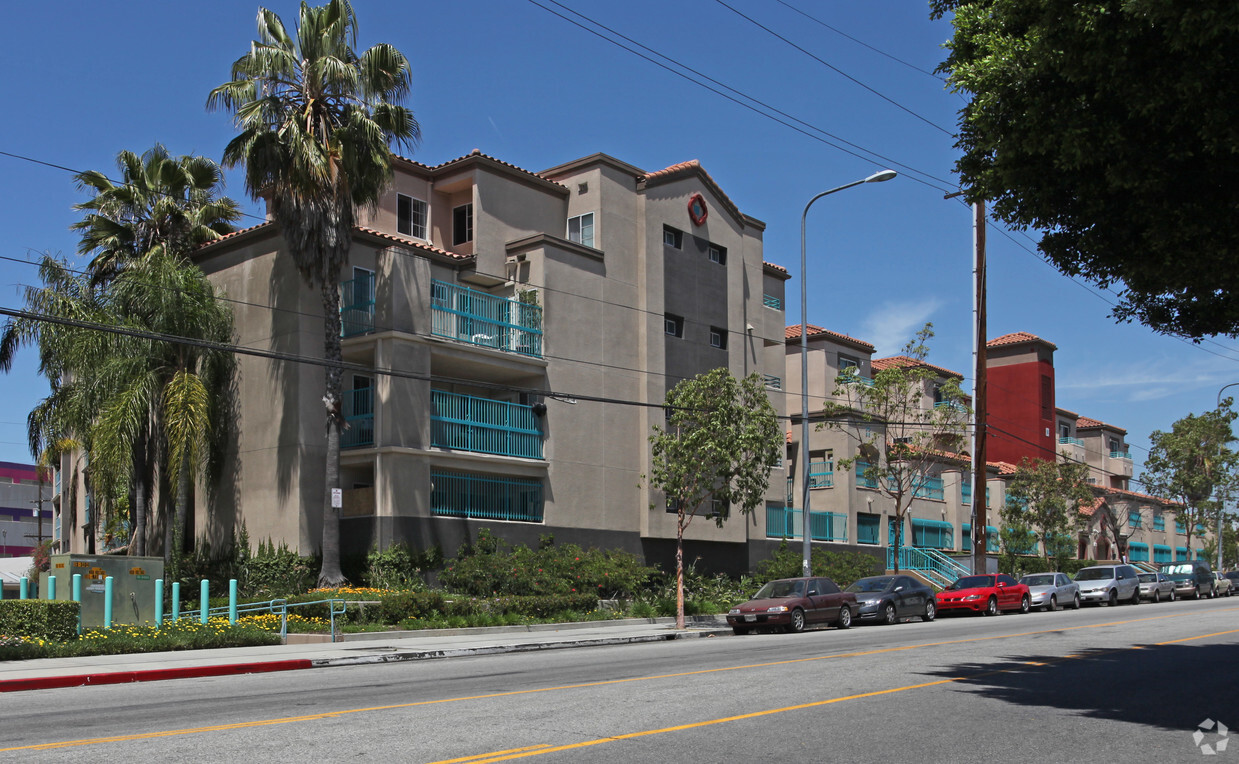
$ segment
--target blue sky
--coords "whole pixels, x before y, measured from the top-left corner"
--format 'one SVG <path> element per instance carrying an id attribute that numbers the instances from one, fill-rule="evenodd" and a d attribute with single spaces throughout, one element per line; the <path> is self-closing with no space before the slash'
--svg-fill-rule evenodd
<path id="1" fill-rule="evenodd" d="M 930 361 L 971 376 L 971 213 L 961 202 L 942 199 L 954 186 L 952 133 L 963 99 L 930 74 L 943 57 L 950 24 L 930 21 L 925 2 L 810 3 L 805 0 L 726 0 L 652 1 L 457 0 L 446 2 L 355 0 L 362 46 L 390 42 L 410 57 L 415 83 L 410 101 L 425 134 L 411 158 L 434 165 L 477 149 L 535 172 L 598 151 L 651 171 L 696 157 L 744 212 L 766 222 L 765 258 L 792 271 L 787 308 L 788 323 L 798 323 L 800 216 L 806 202 L 817 193 L 891 166 L 901 177 L 844 191 L 815 203 L 808 222 L 809 322 L 872 342 L 882 355 L 895 353 L 926 320 L 935 324 Z M 0 124 L 0 151 L 76 170 L 114 171 L 114 157 L 122 148 L 140 152 L 161 141 L 174 154 L 198 153 L 218 159 L 234 131 L 227 115 L 204 110 L 208 90 L 229 78 L 230 63 L 245 52 L 254 32 L 257 4 L 227 0 L 189 5 L 135 0 L 126 4 L 24 3 L 8 9 L 0 50 L 8 115 Z M 1220 386 L 1239 380 L 1239 342 L 1222 338 L 1195 345 L 1107 317 L 1114 297 L 1061 276 L 1036 255 L 1032 237 L 989 228 L 989 337 L 1025 330 L 1055 343 L 1059 406 L 1127 429 L 1134 459 L 1143 461 L 1150 431 L 1213 407 Z M 35 260 L 44 251 L 75 257 L 74 204 L 86 199 L 63 170 L 0 155 L 5 198 L 0 207 L 0 305 L 20 307 L 23 287 L 36 282 Z M 0 375 L 0 460 L 29 461 L 24 416 L 48 390 L 29 348 L 8 375 Z M 718 82 L 731 101 L 552 14 L 548 8 L 608 36 L 587 17 Z M 226 191 L 258 214 L 235 171 Z M 293 27 L 297 4 L 279 0 L 268 5 Z"/>

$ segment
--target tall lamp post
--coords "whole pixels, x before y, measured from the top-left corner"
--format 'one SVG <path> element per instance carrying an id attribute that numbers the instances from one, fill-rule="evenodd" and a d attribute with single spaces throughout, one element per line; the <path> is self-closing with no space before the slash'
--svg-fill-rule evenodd
<path id="1" fill-rule="evenodd" d="M 811 576 L 810 490 L 809 483 L 809 421 L 807 343 L 807 272 L 806 249 L 806 220 L 810 207 L 820 198 L 861 184 L 886 181 L 896 177 L 896 171 L 886 169 L 865 178 L 820 193 L 809 200 L 803 211 L 801 229 L 801 273 L 800 296 L 801 319 L 800 334 L 801 366 L 801 422 L 800 472 L 802 487 L 802 528 L 803 550 L 802 576 Z"/>

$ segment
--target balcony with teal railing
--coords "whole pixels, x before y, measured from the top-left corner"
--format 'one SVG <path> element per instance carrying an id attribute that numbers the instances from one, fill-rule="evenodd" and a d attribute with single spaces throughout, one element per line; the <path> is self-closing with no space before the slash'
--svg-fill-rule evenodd
<path id="1" fill-rule="evenodd" d="M 916 498 L 921 498 L 941 501 L 944 500 L 944 480 L 940 478 L 917 475 L 912 479 L 913 496 Z"/>
<path id="2" fill-rule="evenodd" d="M 763 294 L 763 306 L 777 310 L 782 310 L 782 301 L 780 298 L 767 294 Z"/>
<path id="3" fill-rule="evenodd" d="M 1132 459 L 1131 455 L 1129 451 L 1110 451 L 1109 454 L 1110 458 L 1117 459 L 1121 459 L 1130 460 Z"/>
<path id="4" fill-rule="evenodd" d="M 803 511 L 791 508 L 766 505 L 766 537 L 771 538 L 802 539 Z M 810 512 L 810 532 L 812 541 L 847 541 L 847 516 L 841 513 L 827 512 Z"/>
<path id="5" fill-rule="evenodd" d="M 868 463 L 859 461 L 854 464 L 857 486 L 876 490 L 878 487 L 878 479 L 867 475 L 870 466 Z"/>
<path id="6" fill-rule="evenodd" d="M 840 385 L 851 384 L 856 384 L 868 387 L 873 387 L 875 383 L 873 379 L 863 377 L 856 373 L 847 373 L 841 370 L 836 379 L 836 384 Z"/>
<path id="7" fill-rule="evenodd" d="M 543 521 L 543 502 L 542 483 L 540 479 L 506 477 L 448 472 L 431 472 L 431 513 L 438 516 L 539 523 Z"/>
<path id="8" fill-rule="evenodd" d="M 543 438 L 539 420 L 531 406 L 435 390 L 431 390 L 431 444 L 435 447 L 508 456 L 536 459 L 543 459 Z"/>
<path id="9" fill-rule="evenodd" d="M 1063 436 L 1058 438 L 1058 443 L 1061 445 L 1073 445 L 1083 447 L 1084 443 L 1082 439 L 1071 437 Z"/>
<path id="10" fill-rule="evenodd" d="M 357 336 L 374 330 L 375 300 L 375 291 L 374 274 L 370 273 L 341 283 L 341 337 Z"/>
<path id="11" fill-rule="evenodd" d="M 766 374 L 763 376 L 765 387 L 777 390 L 782 390 L 782 379 L 776 375 Z"/>
<path id="12" fill-rule="evenodd" d="M 971 481 L 961 483 L 961 506 L 971 506 L 972 502 L 972 490 Z M 990 488 L 987 486 L 985 490 L 985 505 L 990 507 Z"/>
<path id="13" fill-rule="evenodd" d="M 833 479 L 834 468 L 833 461 L 828 460 L 826 461 L 810 461 L 809 466 L 809 484 L 810 488 L 832 488 L 834 484 Z"/>
<path id="14" fill-rule="evenodd" d="M 535 304 L 500 297 L 446 282 L 435 280 L 431 283 L 432 321 L 431 334 L 442 337 L 515 354 L 542 358 L 542 308 Z"/>
<path id="15" fill-rule="evenodd" d="M 962 413 L 966 413 L 968 409 L 966 405 L 958 401 L 938 401 L 933 404 L 933 408 L 936 410 L 947 410 Z"/>
<path id="16" fill-rule="evenodd" d="M 343 391 L 343 413 L 347 427 L 340 434 L 340 448 L 370 447 L 374 445 L 374 388 L 359 388 Z"/>

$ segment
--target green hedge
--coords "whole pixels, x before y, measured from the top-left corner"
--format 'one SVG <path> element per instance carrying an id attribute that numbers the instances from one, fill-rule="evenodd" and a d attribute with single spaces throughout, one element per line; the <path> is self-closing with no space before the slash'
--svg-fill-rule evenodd
<path id="1" fill-rule="evenodd" d="M 0 635 L 36 638 L 63 642 L 77 639 L 77 632 L 80 606 L 77 602 L 58 600 L 0 600 Z"/>

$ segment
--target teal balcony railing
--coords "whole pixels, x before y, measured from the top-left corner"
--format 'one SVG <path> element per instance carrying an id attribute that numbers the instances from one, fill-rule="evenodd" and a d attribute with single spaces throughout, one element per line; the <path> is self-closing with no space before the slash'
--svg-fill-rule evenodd
<path id="1" fill-rule="evenodd" d="M 786 481 L 786 507 L 791 508 L 795 506 L 794 497 L 795 493 L 794 488 L 794 477 L 788 477 Z"/>
<path id="2" fill-rule="evenodd" d="M 444 516 L 540 523 L 543 519 L 543 497 L 541 480 L 528 478 L 508 478 L 482 475 L 442 472 L 432 472 L 431 510 L 434 515 Z"/>
<path id="3" fill-rule="evenodd" d="M 531 357 L 542 357 L 542 310 L 540 306 L 500 297 L 435 279 L 431 286 L 432 308 L 432 335 Z"/>
<path id="4" fill-rule="evenodd" d="M 789 507 L 768 506 L 766 510 L 766 538 L 784 538 L 791 539 L 802 538 L 803 512 Z M 847 541 L 847 516 L 841 513 L 825 512 L 810 512 L 810 532 L 811 540 L 820 541 Z"/>
<path id="5" fill-rule="evenodd" d="M 942 478 L 929 477 L 917 475 L 913 477 L 913 494 L 915 498 L 923 498 L 937 500 L 944 500 L 944 483 Z"/>
<path id="6" fill-rule="evenodd" d="M 1062 436 L 1058 439 L 1058 443 L 1064 445 L 1072 445 L 1083 446 L 1084 444 L 1083 440 L 1078 438 Z"/>
<path id="7" fill-rule="evenodd" d="M 1130 452 L 1126 451 L 1110 451 L 1110 458 L 1131 460 L 1132 458 Z"/>
<path id="8" fill-rule="evenodd" d="M 810 461 L 809 466 L 809 482 L 810 488 L 829 488 L 833 487 L 833 461 Z"/>
<path id="9" fill-rule="evenodd" d="M 1186 534 L 1186 528 L 1185 523 L 1181 520 L 1176 520 L 1175 525 L 1175 530 L 1177 534 Z"/>
<path id="10" fill-rule="evenodd" d="M 1153 522 L 1153 530 L 1158 531 L 1165 531 L 1165 518 L 1161 515 L 1154 515 Z"/>
<path id="11" fill-rule="evenodd" d="M 54 471 L 54 491 L 53 496 L 57 496 L 61 494 L 62 490 L 61 471 L 58 469 Z"/>
<path id="12" fill-rule="evenodd" d="M 782 390 L 782 381 L 780 377 L 774 375 L 767 374 L 763 375 L 764 383 L 766 387 L 778 390 Z"/>
<path id="13" fill-rule="evenodd" d="M 763 294 L 763 306 L 778 310 L 782 310 L 782 301 L 780 298 L 767 294 Z"/>
<path id="14" fill-rule="evenodd" d="M 874 380 L 857 375 L 840 373 L 836 378 L 836 384 L 858 384 L 870 387 L 874 386 Z"/>
<path id="15" fill-rule="evenodd" d="M 437 447 L 507 456 L 539 459 L 543 458 L 543 438 L 539 421 L 531 406 L 488 399 L 436 390 L 431 390 L 431 444 Z"/>
<path id="16" fill-rule="evenodd" d="M 967 408 L 963 403 L 956 401 L 938 401 L 933 404 L 933 408 L 937 410 L 951 410 L 959 412 L 966 412 Z"/>
<path id="17" fill-rule="evenodd" d="M 374 445 L 374 403 L 373 388 L 361 388 L 343 391 L 343 413 L 347 426 L 340 434 L 340 448 L 370 447 Z"/>
<path id="18" fill-rule="evenodd" d="M 349 337 L 373 331 L 374 327 L 375 301 L 374 274 L 367 274 L 341 283 L 341 337 Z"/>

